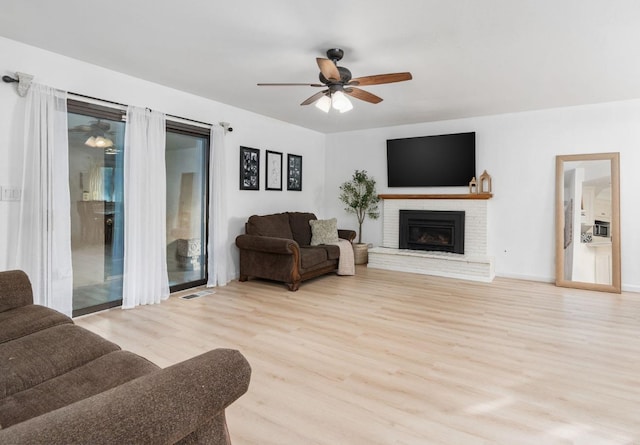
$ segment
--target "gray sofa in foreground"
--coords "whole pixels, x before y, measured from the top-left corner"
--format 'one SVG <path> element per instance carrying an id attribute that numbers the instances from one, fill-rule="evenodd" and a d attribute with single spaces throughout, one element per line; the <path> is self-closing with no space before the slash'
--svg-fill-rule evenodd
<path id="1" fill-rule="evenodd" d="M 117 345 L 74 324 L 72 320 L 61 313 L 33 303 L 31 286 L 27 276 L 21 271 L 0 272 L 0 444 L 226 444 L 230 443 L 224 409 L 247 391 L 251 372 L 248 362 L 237 350 L 217 349 L 164 369 L 133 353 L 121 350 Z"/>

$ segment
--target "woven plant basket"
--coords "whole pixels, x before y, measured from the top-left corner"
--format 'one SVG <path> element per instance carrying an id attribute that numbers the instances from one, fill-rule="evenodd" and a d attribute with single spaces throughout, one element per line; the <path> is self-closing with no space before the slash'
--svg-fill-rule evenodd
<path id="1" fill-rule="evenodd" d="M 368 262 L 368 250 L 369 246 L 365 243 L 353 243 L 354 256 L 354 260 L 356 265 L 367 264 Z"/>

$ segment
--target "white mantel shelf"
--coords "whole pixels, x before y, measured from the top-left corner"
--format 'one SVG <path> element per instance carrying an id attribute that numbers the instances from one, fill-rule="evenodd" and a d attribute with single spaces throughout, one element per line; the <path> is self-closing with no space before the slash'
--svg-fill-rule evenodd
<path id="1" fill-rule="evenodd" d="M 397 199 L 455 199 L 478 200 L 484 200 L 491 199 L 494 195 L 491 193 L 479 193 L 473 194 L 382 194 L 378 195 L 379 198 L 384 200 Z"/>

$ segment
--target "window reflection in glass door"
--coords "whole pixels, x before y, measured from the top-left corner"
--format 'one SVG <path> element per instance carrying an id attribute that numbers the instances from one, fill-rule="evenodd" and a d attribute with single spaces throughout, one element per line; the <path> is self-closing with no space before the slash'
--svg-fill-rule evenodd
<path id="1" fill-rule="evenodd" d="M 68 125 L 69 129 L 69 178 L 71 209 L 71 232 L 73 277 L 73 316 L 80 315 L 120 305 L 122 297 L 123 249 L 123 167 L 124 123 L 121 119 L 121 111 L 69 101 Z"/>
<path id="2" fill-rule="evenodd" d="M 166 167 L 167 193 L 167 263 L 171 292 L 206 283 L 207 274 L 206 265 L 206 248 L 207 196 L 209 135 L 208 131 L 195 127 L 174 123 L 167 121 Z"/>

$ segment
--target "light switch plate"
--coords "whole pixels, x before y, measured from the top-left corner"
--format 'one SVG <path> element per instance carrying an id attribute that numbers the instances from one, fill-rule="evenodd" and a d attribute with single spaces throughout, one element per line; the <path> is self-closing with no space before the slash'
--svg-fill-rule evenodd
<path id="1" fill-rule="evenodd" d="M 21 189 L 18 187 L 7 186 L 3 186 L 1 189 L 1 197 L 3 201 L 19 201 L 21 197 Z"/>

